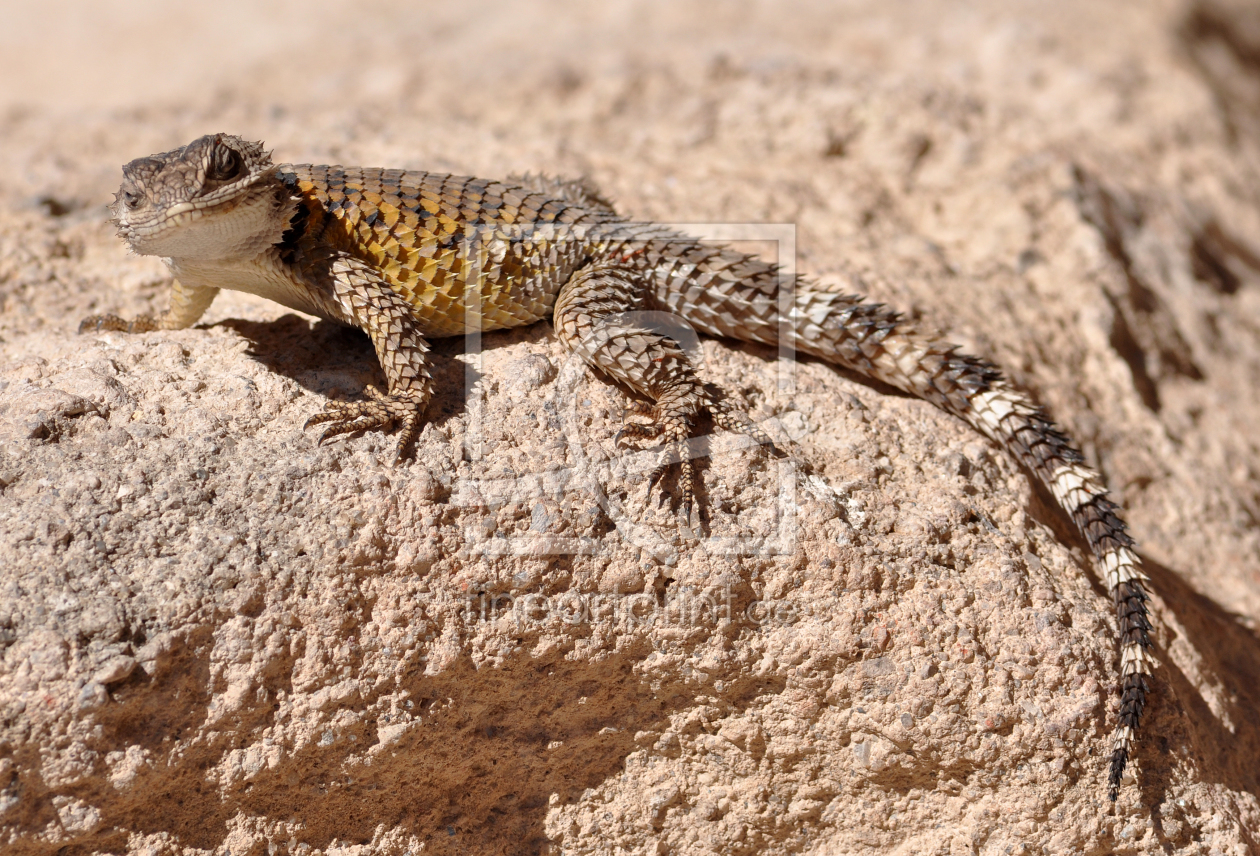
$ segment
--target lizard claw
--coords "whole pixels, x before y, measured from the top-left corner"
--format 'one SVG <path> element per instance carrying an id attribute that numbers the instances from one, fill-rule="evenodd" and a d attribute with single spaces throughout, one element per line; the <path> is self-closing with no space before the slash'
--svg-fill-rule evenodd
<path id="1" fill-rule="evenodd" d="M 693 433 L 693 422 L 687 407 L 680 407 L 677 402 L 650 404 L 632 399 L 627 405 L 627 416 L 646 417 L 646 422 L 625 421 L 614 437 L 614 445 L 646 445 L 647 441 L 660 440 L 664 446 L 661 460 L 649 474 L 647 480 L 649 505 L 652 492 L 671 468 L 677 467 L 678 476 L 675 490 L 687 527 L 691 524 L 693 512 L 698 510 L 703 518 L 703 508 L 697 503 L 695 493 L 696 477 L 694 464 L 688 455 L 686 443 Z M 749 436 L 777 457 L 783 457 L 785 453 L 777 447 L 769 435 L 743 411 L 731 404 L 719 388 L 707 385 L 696 410 L 707 410 L 718 427 Z M 662 488 L 656 508 L 661 508 L 670 492 Z"/>
<path id="2" fill-rule="evenodd" d="M 626 405 L 622 426 L 614 437 L 613 442 L 615 446 L 620 447 L 627 445 L 633 445 L 642 446 L 645 442 L 659 437 L 664 429 L 657 419 L 656 409 L 654 405 L 637 400 L 630 400 Z M 632 422 L 628 419 L 632 416 L 646 417 L 651 421 L 645 422 Z"/>
<path id="3" fill-rule="evenodd" d="M 354 402 L 328 402 L 322 412 L 314 414 L 307 419 L 303 427 L 327 423 L 327 427 L 316 440 L 317 445 L 334 436 L 380 428 L 398 424 L 400 428 L 399 439 L 391 465 L 398 465 L 419 432 L 425 402 L 423 398 L 413 393 L 405 392 L 386 394 L 368 385 L 363 391 L 369 400 Z"/>

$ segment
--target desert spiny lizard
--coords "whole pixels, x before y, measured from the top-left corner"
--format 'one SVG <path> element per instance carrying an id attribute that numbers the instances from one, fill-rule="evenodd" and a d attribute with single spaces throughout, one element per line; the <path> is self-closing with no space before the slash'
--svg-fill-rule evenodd
<path id="1" fill-rule="evenodd" d="M 695 474 L 683 447 L 704 411 L 721 427 L 742 432 L 769 446 L 769 437 L 716 387 L 703 381 L 679 343 L 636 321 L 636 311 L 670 312 L 705 334 L 793 348 L 918 396 L 961 418 L 1008 450 L 1046 485 L 1085 536 L 1102 569 L 1117 611 L 1121 670 L 1119 710 L 1109 771 L 1109 797 L 1115 801 L 1147 696 L 1152 657 L 1143 570 L 1117 506 L 1108 499 L 1101 479 L 1042 409 L 1006 381 L 995 366 L 918 331 L 896 312 L 857 297 L 820 290 L 803 277 L 787 284 L 778 266 L 730 249 L 702 243 L 664 227 L 625 220 L 590 184 L 538 177 L 497 181 L 416 171 L 274 164 L 262 144 L 214 133 L 173 151 L 131 161 L 112 209 L 121 236 L 137 254 L 162 256 L 175 277 L 168 311 L 157 317 L 92 316 L 80 329 L 138 332 L 189 327 L 202 316 L 221 287 L 258 294 L 302 312 L 361 328 L 370 336 L 387 380 L 386 392 L 367 387 L 368 401 L 330 403 L 307 423 L 326 423 L 323 436 L 398 425 L 397 457 L 414 441 L 432 391 L 426 339 L 552 321 L 559 340 L 588 364 L 646 399 L 633 406 L 618 439 L 638 445 L 659 443 L 678 468 L 678 494 L 690 518 Z"/>

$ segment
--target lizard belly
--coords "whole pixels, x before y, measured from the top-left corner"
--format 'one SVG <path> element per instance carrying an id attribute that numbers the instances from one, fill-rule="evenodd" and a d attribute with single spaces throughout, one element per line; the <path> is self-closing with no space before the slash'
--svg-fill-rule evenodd
<path id="1" fill-rule="evenodd" d="M 294 310 L 329 320 L 346 322 L 336 315 L 332 304 L 317 300 L 318 294 L 308 283 L 295 277 L 288 268 L 277 260 L 262 256 L 255 259 L 239 262 L 194 263 L 165 260 L 173 273 L 185 286 L 214 287 L 253 294 L 273 301 Z"/>

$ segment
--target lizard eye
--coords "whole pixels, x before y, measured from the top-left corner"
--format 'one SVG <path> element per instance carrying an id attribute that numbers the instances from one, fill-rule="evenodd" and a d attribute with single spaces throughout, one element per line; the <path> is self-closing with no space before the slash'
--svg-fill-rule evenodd
<path id="1" fill-rule="evenodd" d="M 140 206 L 142 199 L 140 194 L 134 191 L 124 191 L 122 195 L 124 205 L 130 210 L 135 210 Z"/>
<path id="2" fill-rule="evenodd" d="M 218 182 L 229 182 L 239 177 L 243 171 L 244 165 L 241 155 L 235 150 L 226 146 L 218 146 L 214 152 L 206 173 L 206 179 Z"/>

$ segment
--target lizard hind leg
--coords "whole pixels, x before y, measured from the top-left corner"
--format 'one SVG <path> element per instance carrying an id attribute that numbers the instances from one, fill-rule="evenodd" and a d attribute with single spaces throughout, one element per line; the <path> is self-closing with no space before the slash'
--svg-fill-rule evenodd
<path id="1" fill-rule="evenodd" d="M 690 520 L 695 501 L 696 473 L 688 441 L 695 437 L 695 416 L 705 411 L 719 428 L 751 437 L 756 444 L 765 446 L 776 456 L 784 455 L 770 437 L 748 414 L 729 401 L 723 390 L 712 384 L 704 384 L 698 388 L 685 383 L 669 390 L 654 404 L 637 401 L 630 401 L 622 427 L 614 439 L 614 443 L 644 448 L 654 443 L 662 447 L 660 460 L 648 476 L 649 493 L 669 470 L 676 466 L 678 471 L 677 486 L 685 519 Z"/>
<path id="2" fill-rule="evenodd" d="M 662 456 L 648 478 L 649 494 L 665 473 L 676 468 L 676 496 L 688 521 L 695 506 L 696 474 L 688 441 L 694 437 L 698 416 L 709 412 L 717 426 L 746 434 L 771 446 L 769 438 L 748 416 L 731 403 L 719 388 L 703 383 L 686 351 L 660 324 L 641 271 L 611 263 L 596 262 L 576 272 L 558 295 L 554 311 L 554 324 L 559 340 L 589 365 L 650 401 L 631 401 L 616 442 L 637 447 L 659 444 Z"/>

